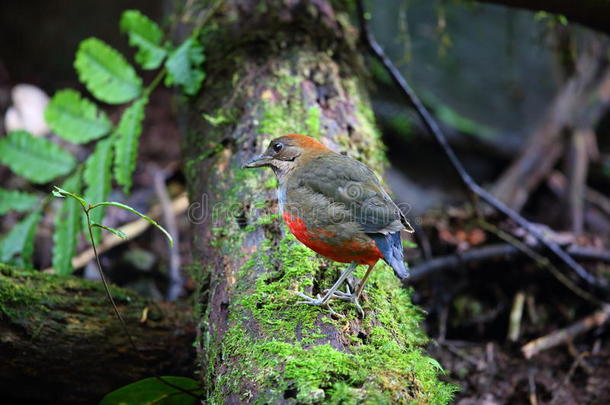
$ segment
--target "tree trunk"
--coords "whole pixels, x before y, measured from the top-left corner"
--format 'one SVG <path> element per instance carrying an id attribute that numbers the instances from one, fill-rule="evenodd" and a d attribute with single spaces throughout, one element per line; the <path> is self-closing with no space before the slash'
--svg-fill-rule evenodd
<path id="1" fill-rule="evenodd" d="M 421 311 L 410 303 L 409 295 L 387 266 L 379 264 L 364 291 L 365 319 L 359 319 L 352 305 L 333 301 L 331 305 L 345 317 L 333 320 L 326 310 L 297 303 L 297 290 L 314 295 L 329 287 L 343 266 L 322 259 L 289 235 L 277 213 L 276 182 L 271 170 L 242 170 L 239 165 L 264 149 L 270 139 L 284 134 L 301 133 L 316 137 L 332 149 L 361 160 L 380 172 L 386 162 L 364 84 L 365 73 L 356 33 L 343 5 L 323 0 L 261 1 L 226 0 L 208 25 L 215 28 L 205 36 L 207 78 L 197 100 L 190 104 L 186 122 L 185 165 L 192 203 L 189 214 L 197 229 L 193 247 L 201 265 L 200 274 L 202 314 L 199 347 L 207 402 L 212 404 L 255 403 L 402 403 L 414 400 L 418 403 L 447 403 L 454 388 L 438 381 L 440 367 L 420 349 L 427 339 L 420 328 Z M 194 15 L 196 11 L 186 9 L 184 15 Z"/>
<path id="2" fill-rule="evenodd" d="M 195 336 L 191 313 L 188 309 L 152 303 L 127 290 L 112 288 L 113 294 L 140 352 L 134 352 L 106 298 L 101 284 L 84 281 L 75 277 L 63 277 L 16 269 L 0 264 L 0 370 L 0 388 L 3 403 L 34 403 L 39 404 L 76 403 L 87 404 L 96 403 L 107 393 L 126 384 L 160 373 L 166 375 L 191 375 L 193 361 L 192 342 Z M 146 307 L 146 320 L 142 319 Z"/>

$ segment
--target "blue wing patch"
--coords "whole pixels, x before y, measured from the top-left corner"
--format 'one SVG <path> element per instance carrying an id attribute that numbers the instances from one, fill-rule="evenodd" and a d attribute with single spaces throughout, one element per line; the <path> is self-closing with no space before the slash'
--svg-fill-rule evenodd
<path id="1" fill-rule="evenodd" d="M 404 280 L 409 277 L 408 267 L 404 264 L 404 254 L 399 231 L 386 235 L 378 233 L 367 233 L 367 235 L 373 239 L 383 256 L 384 261 L 390 265 L 399 279 Z"/>

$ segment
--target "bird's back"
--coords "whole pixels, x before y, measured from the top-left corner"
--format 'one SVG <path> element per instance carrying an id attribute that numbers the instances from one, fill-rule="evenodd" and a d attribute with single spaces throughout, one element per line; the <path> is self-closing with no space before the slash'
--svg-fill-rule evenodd
<path id="1" fill-rule="evenodd" d="M 319 253 L 336 261 L 345 262 L 355 261 L 364 264 L 374 264 L 378 259 L 382 258 L 391 265 L 400 278 L 407 277 L 408 273 L 404 265 L 399 231 L 409 225 L 399 209 L 384 190 L 378 178 L 367 166 L 352 158 L 331 152 L 326 152 L 312 156 L 287 176 L 285 180 L 280 186 L 279 195 L 284 217 L 292 233 L 305 244 Z"/>

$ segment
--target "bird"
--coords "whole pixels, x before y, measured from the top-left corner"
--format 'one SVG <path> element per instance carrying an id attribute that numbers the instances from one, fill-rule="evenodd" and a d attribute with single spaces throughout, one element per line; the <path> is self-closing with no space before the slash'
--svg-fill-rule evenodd
<path id="1" fill-rule="evenodd" d="M 344 154 L 336 153 L 312 137 L 298 134 L 289 134 L 271 140 L 266 151 L 243 164 L 242 168 L 270 167 L 278 179 L 278 199 L 281 215 L 291 233 L 302 243 L 319 254 L 335 262 L 350 263 L 329 290 L 322 296 L 311 297 L 301 292 L 296 293 L 302 300 L 298 303 L 324 307 L 338 315 L 329 305 L 331 298 L 353 302 L 360 315 L 365 316 L 359 301 L 366 281 L 377 262 L 382 259 L 389 265 L 400 280 L 406 280 L 410 273 L 404 261 L 404 253 L 401 240 L 401 230 L 414 231 L 402 212 L 385 190 L 376 174 L 365 164 Z M 365 274 L 352 292 L 348 279 L 359 264 L 368 266 Z M 342 284 L 347 281 L 346 292 L 339 290 Z"/>

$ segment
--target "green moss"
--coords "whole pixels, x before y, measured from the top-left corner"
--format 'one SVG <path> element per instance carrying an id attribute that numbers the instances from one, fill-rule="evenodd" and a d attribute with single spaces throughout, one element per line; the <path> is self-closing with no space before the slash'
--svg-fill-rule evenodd
<path id="1" fill-rule="evenodd" d="M 18 313 L 17 307 L 27 311 L 34 310 L 34 306 L 40 308 L 40 293 L 32 289 L 25 283 L 16 282 L 12 279 L 18 274 L 18 270 L 5 264 L 0 263 L 0 313 L 11 318 L 17 317 Z"/>
<path id="2" fill-rule="evenodd" d="M 279 185 L 279 184 L 276 177 L 275 176 L 271 176 L 265 181 L 264 186 L 266 188 L 275 190 Z"/>
<path id="3" fill-rule="evenodd" d="M 237 119 L 238 113 L 235 109 L 218 109 L 212 114 L 208 114 L 202 113 L 202 117 L 207 121 L 213 126 L 215 127 L 227 124 L 233 123 Z"/>
<path id="4" fill-rule="evenodd" d="M 375 124 L 374 114 L 372 107 L 364 89 L 361 83 L 353 78 L 343 80 L 343 84 L 350 99 L 356 103 L 356 117 L 358 124 L 354 135 L 347 139 L 341 139 L 347 148 L 352 151 L 351 156 L 365 163 L 378 173 L 381 174 L 387 165 L 387 158 L 385 154 L 385 146 L 381 140 L 381 135 Z"/>
<path id="5" fill-rule="evenodd" d="M 223 357 L 239 362 L 240 368 L 224 375 L 214 383 L 216 388 L 211 403 L 220 403 L 220 399 L 237 387 L 237 381 L 251 378 L 269 392 L 258 399 L 264 403 L 266 399 L 292 392 L 299 403 L 404 403 L 413 400 L 440 404 L 449 402 L 455 388 L 438 381 L 438 374 L 442 372 L 438 364 L 423 353 L 420 348 L 427 340 L 419 328 L 420 311 L 410 303 L 409 296 L 398 284 L 391 270 L 385 265 L 374 272 L 367 287 L 368 299 L 363 304 L 369 315 L 362 322 L 366 343 L 354 331 L 344 352 L 324 343 L 326 337 L 320 326 L 329 323 L 342 330 L 349 330 L 357 314 L 349 303 L 333 302 L 333 308 L 347 316 L 339 320 L 331 319 L 325 310 L 297 303 L 296 291 L 311 284 L 315 276 L 329 286 L 336 276 L 334 266 L 327 268 L 327 277 L 321 277 L 320 269 L 327 264 L 289 234 L 280 241 L 279 247 L 273 247 L 270 241 L 251 257 L 242 270 L 241 278 L 261 268 L 276 268 L 275 272 L 266 272 L 256 279 L 254 290 L 247 285 L 238 284 L 226 334 L 220 351 Z M 259 334 L 267 338 L 254 340 L 246 328 L 255 319 Z"/>
<path id="6" fill-rule="evenodd" d="M 267 102 L 263 103 L 262 120 L 259 122 L 258 133 L 272 136 L 265 141 L 267 141 L 273 138 L 287 134 L 295 134 L 293 133 L 307 134 L 307 128 L 304 121 L 303 112 L 300 105 L 287 105 L 280 102 Z"/>
<path id="7" fill-rule="evenodd" d="M 46 313 L 51 308 L 57 305 L 67 308 L 78 305 L 78 312 L 85 315 L 90 314 L 101 315 L 99 309 L 99 297 L 105 295 L 102 284 L 78 279 L 74 277 L 44 274 L 38 271 L 24 270 L 0 263 L 0 314 L 20 322 L 27 323 L 32 316 L 41 312 Z M 118 304 L 127 304 L 133 302 L 135 293 L 116 287 L 111 287 L 112 294 Z M 78 290 L 78 296 L 72 293 Z M 132 308 L 136 312 L 140 309 Z"/>
<path id="8" fill-rule="evenodd" d="M 320 116 L 321 112 L 319 106 L 313 106 L 308 109 L 307 114 L 308 112 L 307 119 L 307 127 L 308 129 L 307 134 L 314 138 L 319 139 L 320 135 Z"/>

